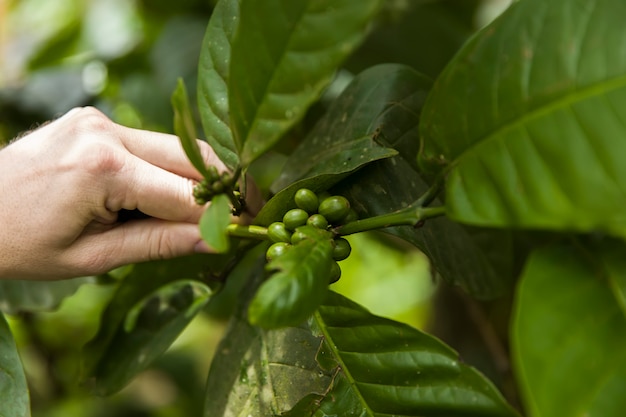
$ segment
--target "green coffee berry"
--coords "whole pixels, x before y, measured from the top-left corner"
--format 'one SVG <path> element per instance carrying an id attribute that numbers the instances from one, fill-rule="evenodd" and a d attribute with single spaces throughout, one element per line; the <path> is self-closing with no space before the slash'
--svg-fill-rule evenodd
<path id="1" fill-rule="evenodd" d="M 334 244 L 332 256 L 335 261 L 340 261 L 348 258 L 351 252 L 351 246 L 349 242 L 344 238 L 338 238 L 333 241 Z"/>
<path id="2" fill-rule="evenodd" d="M 207 181 L 208 179 L 211 183 L 212 182 L 219 180 L 220 176 L 218 171 L 216 167 L 212 165 L 207 167 L 208 175 Z"/>
<path id="3" fill-rule="evenodd" d="M 276 242 L 269 247 L 266 252 L 266 259 L 269 261 L 273 260 L 282 255 L 289 249 L 291 245 L 289 243 L 283 242 Z"/>
<path id="4" fill-rule="evenodd" d="M 283 222 L 287 230 L 294 230 L 298 227 L 306 224 L 306 222 L 309 216 L 307 212 L 302 209 L 296 208 L 297 209 L 292 209 L 286 212 L 283 218 Z"/>
<path id="5" fill-rule="evenodd" d="M 319 213 L 325 217 L 331 223 L 339 223 L 346 217 L 350 210 L 350 206 L 349 202 L 345 197 L 341 196 L 332 196 L 323 200 L 320 204 L 318 209 Z"/>
<path id="6" fill-rule="evenodd" d="M 304 240 L 307 238 L 307 234 L 301 230 L 296 229 L 292 235 L 291 238 L 291 245 L 295 245 Z"/>
<path id="7" fill-rule="evenodd" d="M 224 184 L 220 181 L 216 181 L 212 183 L 211 188 L 214 194 L 219 194 L 223 192 L 224 190 Z"/>
<path id="8" fill-rule="evenodd" d="M 307 225 L 315 227 L 319 229 L 326 229 L 328 225 L 328 221 L 327 220 L 323 215 L 319 214 L 313 214 L 308 218 L 306 223 Z"/>
<path id="9" fill-rule="evenodd" d="M 329 276 L 329 284 L 335 283 L 336 282 L 340 279 L 341 275 L 341 269 L 338 263 L 334 261 L 333 261 L 331 265 L 331 268 Z"/>
<path id="10" fill-rule="evenodd" d="M 291 242 L 291 233 L 285 227 L 284 223 L 280 222 L 273 222 L 268 228 L 268 235 L 269 239 L 273 242 Z"/>
<path id="11" fill-rule="evenodd" d="M 348 213 L 342 220 L 341 224 L 346 224 L 358 220 L 358 215 L 355 210 L 351 208 Z"/>
<path id="12" fill-rule="evenodd" d="M 297 207 L 304 210 L 310 214 L 316 213 L 318 209 L 319 201 L 317 195 L 312 191 L 305 188 L 298 189 L 294 197 L 294 200 Z"/>

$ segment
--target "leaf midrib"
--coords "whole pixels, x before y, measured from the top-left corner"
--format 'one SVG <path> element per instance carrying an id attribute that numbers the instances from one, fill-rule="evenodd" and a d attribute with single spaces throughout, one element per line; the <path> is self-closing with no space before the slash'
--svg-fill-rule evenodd
<path id="1" fill-rule="evenodd" d="M 621 76 L 610 78 L 601 82 L 595 83 L 578 90 L 565 95 L 560 98 L 550 101 L 524 114 L 520 117 L 511 120 L 501 125 L 494 130 L 475 142 L 464 150 L 449 164 L 448 169 L 455 167 L 468 155 L 475 152 L 477 148 L 484 146 L 488 143 L 495 141 L 500 140 L 504 133 L 514 129 L 529 122 L 540 118 L 554 111 L 568 107 L 578 103 L 582 103 L 588 99 L 601 96 L 608 92 L 617 90 L 626 87 L 626 73 Z"/>
<path id="2" fill-rule="evenodd" d="M 357 382 L 349 370 L 349 368 L 342 358 L 339 350 L 334 343 L 332 335 L 327 330 L 326 324 L 318 309 L 314 314 L 313 317 L 316 322 L 318 327 L 332 352 L 334 357 L 343 373 L 351 386 L 352 386 L 356 396 L 359 398 L 360 402 L 366 410 L 369 416 L 375 416 L 374 411 L 371 409 L 363 396 L 357 386 Z"/>

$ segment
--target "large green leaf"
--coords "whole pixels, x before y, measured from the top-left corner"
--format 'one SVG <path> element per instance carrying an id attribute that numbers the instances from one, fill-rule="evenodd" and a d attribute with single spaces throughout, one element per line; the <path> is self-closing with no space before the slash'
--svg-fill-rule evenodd
<path id="1" fill-rule="evenodd" d="M 332 235 L 327 231 L 318 229 L 312 226 L 303 226 L 296 229 L 296 233 L 303 233 L 308 237 L 296 244 L 291 246 L 287 252 L 274 259 L 267 265 L 267 269 L 272 273 L 267 280 L 259 289 L 249 306 L 248 315 L 251 324 L 267 328 L 273 328 L 296 325 L 307 319 L 317 308 L 325 298 L 329 284 L 332 260 Z"/>
<path id="2" fill-rule="evenodd" d="M 5 417 L 30 417 L 30 404 L 28 387 L 23 367 L 10 329 L 4 317 L 0 313 L 0 416 Z"/>
<path id="3" fill-rule="evenodd" d="M 338 65 L 361 41 L 368 23 L 379 7 L 380 0 L 300 0 L 296 1 L 274 0 L 253 0 L 241 2 L 238 29 L 232 43 L 228 92 L 231 127 L 234 133 L 235 143 L 244 167 L 268 150 L 296 123 L 302 118 L 308 108 L 318 97 L 323 88 L 328 85 Z"/>
<path id="4" fill-rule="evenodd" d="M 239 158 L 230 127 L 228 91 L 231 45 L 239 20 L 239 4 L 241 0 L 220 0 L 214 8 L 205 34 L 199 60 L 198 79 L 198 106 L 207 141 L 212 147 L 218 156 L 232 171 L 239 165 Z"/>
<path id="5" fill-rule="evenodd" d="M 626 40 L 626 26 L 622 23 L 626 6 L 622 0 L 559 1 L 525 0 L 516 2 L 502 15 L 470 40 L 440 76 L 425 107 L 421 128 L 423 142 L 422 165 L 433 167 L 444 164 L 450 169 L 446 202 L 449 216 L 458 221 L 481 225 L 576 230 L 580 231 L 599 230 L 626 237 L 626 218 L 622 209 L 626 203 L 626 166 L 621 159 L 626 151 L 626 55 L 623 45 Z"/>
<path id="6" fill-rule="evenodd" d="M 475 370 L 460 362 L 453 350 L 434 338 L 406 325 L 373 315 L 354 303 L 331 291 L 325 303 L 308 323 L 297 327 L 265 331 L 250 326 L 240 319 L 235 319 L 223 341 L 210 372 L 206 400 L 205 416 L 217 417 L 230 415 L 303 417 L 310 416 L 356 416 L 371 417 L 396 416 L 466 416 L 517 416 L 491 384 Z"/>
<path id="7" fill-rule="evenodd" d="M 611 417 L 623 416 L 626 400 L 621 393 L 626 382 L 626 320 L 607 283 L 607 272 L 586 252 L 568 247 L 551 247 L 537 251 L 532 255 L 523 274 L 517 295 L 512 332 L 515 363 L 527 410 L 532 417 L 559 417 L 566 416 Z M 614 263 L 609 257 L 604 264 L 610 266 Z"/>
<path id="8" fill-rule="evenodd" d="M 75 293 L 82 284 L 96 281 L 94 277 L 85 277 L 59 281 L 8 280 L 0 280 L 0 310 L 10 314 L 15 314 L 23 312 L 50 311 L 56 309 L 62 302 L 67 297 Z"/>
<path id="9" fill-rule="evenodd" d="M 119 326 L 108 348 L 103 354 L 93 375 L 94 391 L 100 395 L 109 395 L 121 389 L 138 373 L 146 368 L 156 359 L 165 352 L 201 308 L 207 303 L 212 292 L 207 286 L 202 283 L 186 280 L 171 283 L 159 288 L 138 302 L 126 315 L 123 325 Z"/>

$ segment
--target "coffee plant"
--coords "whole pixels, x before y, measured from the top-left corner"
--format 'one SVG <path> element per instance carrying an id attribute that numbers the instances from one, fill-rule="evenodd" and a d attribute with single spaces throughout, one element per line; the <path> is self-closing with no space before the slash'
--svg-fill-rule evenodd
<path id="1" fill-rule="evenodd" d="M 191 105 L 182 80 L 173 94 L 174 128 L 191 162 L 203 176 L 193 195 L 206 208 L 199 225 L 203 239 L 217 253 L 136 265 L 111 272 L 103 280 L 115 281 L 117 286 L 102 315 L 96 335 L 82 350 L 82 383 L 100 396 L 118 392 L 168 348 L 194 316 L 235 281 L 239 282 L 229 325 L 212 362 L 206 385 L 204 416 L 332 416 L 619 417 L 626 407 L 622 390 L 626 383 L 626 216 L 621 214 L 626 204 L 626 4 L 621 0 L 520 0 L 474 34 L 434 74 L 424 75 L 405 62 L 364 66 L 339 93 L 335 93 L 350 57 L 402 4 L 378 0 L 218 0 L 208 25 L 200 56 L 197 84 L 197 112 L 206 139 L 229 169 L 226 173 L 205 165 L 197 146 L 196 104 Z M 434 277 L 479 303 L 503 305 L 509 334 L 495 336 L 513 370 L 513 390 L 490 378 L 463 361 L 453 347 L 406 324 L 377 316 L 331 289 L 353 248 L 345 236 L 375 230 L 415 246 L 429 258 Z M 0 320 L 0 416 L 28 416 L 28 391 L 23 370 L 7 323 Z M 278 149 L 288 157 L 257 212 L 251 192 L 260 161 Z M 387 46 L 411 56 L 413 45 L 395 37 Z M 5 311 L 29 309 L 14 305 L 8 283 L 2 293 Z M 437 310 L 442 320 L 453 320 L 451 305 Z M 57 301 L 72 291 L 71 287 L 55 295 Z M 468 4 L 448 2 L 461 11 Z"/>

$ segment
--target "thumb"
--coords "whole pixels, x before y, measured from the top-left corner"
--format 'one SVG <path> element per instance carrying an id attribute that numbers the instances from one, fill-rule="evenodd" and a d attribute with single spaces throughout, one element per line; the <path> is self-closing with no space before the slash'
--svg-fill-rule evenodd
<path id="1" fill-rule="evenodd" d="M 153 218 L 126 222 L 105 232 L 82 236 L 71 252 L 73 257 L 84 263 L 83 267 L 91 274 L 102 273 L 123 265 L 152 260 L 168 259 L 195 253 L 212 253 L 210 249 L 202 240 L 197 224 L 182 222 L 174 222 Z"/>

